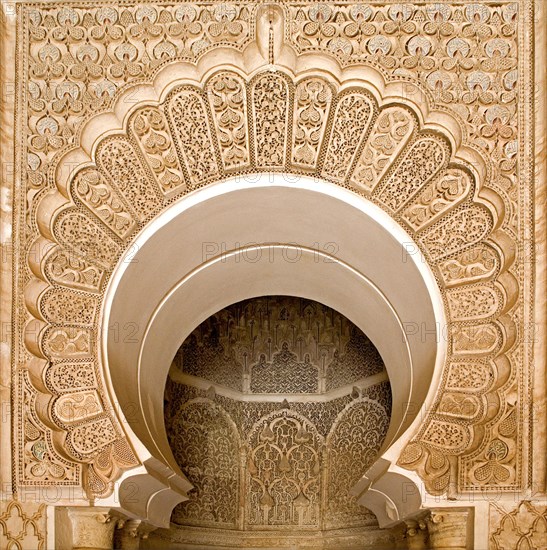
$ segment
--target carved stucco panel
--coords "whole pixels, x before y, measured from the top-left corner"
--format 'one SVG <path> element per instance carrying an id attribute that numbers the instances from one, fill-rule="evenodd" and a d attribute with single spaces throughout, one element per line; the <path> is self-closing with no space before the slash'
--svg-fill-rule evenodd
<path id="1" fill-rule="evenodd" d="M 529 548 L 539 549 L 544 547 L 547 539 L 547 506 L 524 500 L 514 507 L 504 504 L 490 504 L 489 515 L 489 530 L 490 534 L 489 545 L 490 550 L 501 550 L 507 548 L 518 550 Z"/>
<path id="2" fill-rule="evenodd" d="M 255 5 L 150 4 L 119 7 L 107 3 L 81 7 L 19 4 L 19 90 L 18 128 L 24 137 L 17 149 L 18 164 L 25 186 L 18 198 L 15 234 L 23 252 L 18 257 L 15 364 L 26 365 L 38 353 L 56 365 L 82 359 L 96 368 L 97 338 L 85 315 L 97 315 L 91 294 L 101 292 L 117 259 L 127 248 L 131 232 L 164 207 L 166 195 L 179 195 L 195 184 L 197 175 L 207 172 L 208 181 L 221 178 L 225 170 L 277 168 L 294 172 L 320 170 L 317 174 L 377 198 L 419 242 L 442 286 L 459 289 L 446 294 L 447 310 L 456 322 L 451 328 L 450 381 L 461 364 L 504 364 L 508 350 L 513 350 L 507 369 L 492 369 L 492 384 L 478 380 L 472 392 L 495 391 L 504 405 L 497 416 L 484 418 L 483 441 L 475 441 L 472 428 L 459 428 L 461 453 L 473 451 L 482 463 L 503 455 L 498 440 L 507 445 L 509 475 L 494 482 L 457 457 L 460 486 L 519 488 L 522 484 L 526 457 L 517 460 L 519 431 L 499 427 L 514 406 L 517 427 L 523 423 L 531 348 L 524 339 L 523 327 L 530 313 L 529 296 L 521 293 L 531 265 L 514 255 L 523 252 L 524 232 L 531 222 L 524 200 L 530 193 L 529 121 L 522 108 L 530 102 L 530 77 L 525 36 L 530 24 L 531 1 L 497 3 L 483 2 L 471 5 L 373 5 L 285 3 L 285 40 L 298 54 L 306 52 L 337 60 L 342 66 L 361 65 L 377 69 L 387 82 L 399 80 L 411 90 L 423 89 L 431 109 L 454 113 L 468 147 L 491 159 L 480 182 L 473 167 L 452 157 L 447 145 L 432 153 L 422 185 L 406 165 L 412 145 L 420 142 L 419 125 L 408 106 L 388 105 L 380 109 L 361 91 L 339 93 L 325 84 L 323 93 L 298 88 L 290 74 L 271 71 L 249 82 L 239 76 L 231 82 L 234 96 L 215 100 L 199 81 L 154 112 L 154 106 L 144 106 L 141 118 L 134 117 L 123 135 L 110 137 L 98 146 L 92 167 L 69 187 L 71 205 L 48 222 L 57 245 L 53 247 L 39 276 L 56 290 L 41 293 L 42 315 L 50 325 L 40 331 L 39 341 L 23 340 L 29 318 L 22 296 L 35 277 L 26 256 L 39 238 L 36 209 L 48 190 L 54 189 L 53 172 L 60 153 L 78 145 L 82 121 L 113 106 L 119 90 L 149 79 L 173 60 L 196 62 L 220 45 L 238 53 L 255 39 Z M 444 492 L 449 482 L 447 458 L 439 458 L 428 442 L 434 430 L 447 436 L 454 433 L 451 422 L 441 415 L 425 425 L 401 459 L 401 464 L 418 470 L 432 492 Z M 66 326 L 55 309 L 55 295 L 76 296 L 74 315 L 85 322 Z M 120 429 L 104 420 L 103 451 L 117 461 L 112 442 L 122 441 Z M 463 287 L 479 283 L 502 285 L 510 291 L 499 294 L 497 285 L 481 292 L 479 312 L 464 305 L 479 298 Z M 31 484 L 35 480 L 23 456 L 18 483 Z M 31 406 L 20 400 L 17 425 L 22 434 L 23 419 L 32 415 Z M 79 449 L 90 441 L 83 426 L 71 439 Z M 403 196 L 389 190 L 402 178 L 410 183 Z M 199 137 L 199 152 L 184 143 Z M 67 473 L 64 481 L 78 483 L 79 477 Z M 321 94 L 333 94 L 330 108 Z M 93 384 L 102 384 L 95 370 Z M 356 120 L 349 111 L 360 109 Z M 117 467 L 104 469 L 114 476 Z M 318 74 L 315 86 L 325 82 Z M 342 174 L 340 158 L 348 169 Z"/>
<path id="3" fill-rule="evenodd" d="M 14 500 L 6 501 L 0 501 L 0 546 L 8 550 L 45 550 L 46 546 L 47 531 L 46 524 L 46 505 L 32 502 L 21 502 Z"/>

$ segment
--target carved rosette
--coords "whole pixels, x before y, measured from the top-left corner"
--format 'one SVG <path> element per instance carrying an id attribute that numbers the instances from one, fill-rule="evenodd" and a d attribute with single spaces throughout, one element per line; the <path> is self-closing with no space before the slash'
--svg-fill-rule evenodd
<path id="1" fill-rule="evenodd" d="M 508 356 L 517 335 L 512 311 L 519 294 L 519 283 L 512 271 L 516 248 L 514 232 L 505 218 L 514 215 L 497 182 L 511 171 L 510 158 L 494 169 L 473 152 L 477 167 L 456 146 L 457 120 L 444 113 L 432 131 L 428 121 L 406 97 L 378 100 L 365 81 L 335 84 L 321 73 L 300 75 L 280 70 L 264 70 L 247 77 L 244 70 L 222 70 L 165 91 L 161 101 L 144 102 L 136 108 L 123 129 L 98 141 L 91 162 L 76 168 L 67 187 L 39 195 L 35 241 L 44 255 L 27 259 L 33 275 L 25 285 L 25 300 L 32 319 L 26 324 L 25 343 L 34 377 L 44 379 L 54 407 L 46 423 L 67 434 L 63 450 L 76 463 L 84 464 L 90 492 L 104 495 L 121 469 L 137 463 L 102 392 L 97 335 L 101 295 L 121 255 L 128 250 L 136 233 L 174 199 L 197 187 L 234 174 L 274 170 L 316 176 L 352 189 L 387 211 L 413 237 L 437 278 L 446 305 L 448 357 L 439 400 L 418 434 L 402 454 L 398 464 L 419 471 L 431 493 L 445 492 L 451 482 L 459 488 L 518 488 L 520 478 L 516 456 L 518 426 L 523 420 L 516 404 L 520 390 Z M 38 116 L 44 102 L 38 84 L 29 84 L 30 107 L 35 113 L 28 163 L 30 182 L 39 185 L 41 164 L 53 162 L 49 152 L 70 145 L 57 120 L 65 110 L 84 115 L 82 83 L 92 81 L 96 110 L 110 102 L 119 83 L 129 83 L 174 58 L 178 50 L 193 59 L 221 43 L 239 51 L 253 36 L 249 7 L 191 6 L 166 7 L 161 18 L 156 7 L 95 10 L 82 30 L 83 11 L 70 8 L 53 16 L 30 10 L 24 13 L 38 56 L 31 75 L 48 83 L 70 74 L 74 87 L 57 89 L 53 116 Z M 395 37 L 416 33 L 415 8 L 390 6 L 382 20 L 384 36 L 375 31 L 374 7 L 326 6 L 286 7 L 296 23 L 288 35 L 296 51 L 320 51 L 348 63 L 362 52 L 367 68 L 379 64 L 391 71 Z M 441 9 L 436 17 L 426 17 L 428 37 L 406 43 L 404 66 L 407 71 L 431 69 L 431 40 L 436 28 L 452 16 Z M 488 41 L 483 70 L 468 75 L 464 102 L 489 101 L 491 84 L 488 74 L 506 46 Z M 485 144 L 494 135 L 506 154 L 512 148 L 507 107 L 486 111 L 479 131 Z M 489 8 L 465 15 L 466 42 L 481 33 L 490 17 Z M 464 43 L 450 43 L 444 63 L 466 65 L 469 53 Z M 445 102 L 453 91 L 446 81 L 446 72 L 428 76 L 428 83 Z M 81 41 L 87 32 L 109 46 L 109 69 L 99 63 L 100 49 Z M 500 17 L 507 36 L 514 34 L 515 15 L 503 7 Z M 420 98 L 427 103 L 433 120 L 437 100 L 430 90 Z M 66 44 L 74 44 L 73 65 L 65 68 Z M 505 94 L 510 102 L 515 85 L 507 74 Z M 126 32 L 131 41 L 117 43 Z M 142 51 L 149 49 L 145 69 Z M 452 33 L 445 25 L 440 37 Z M 141 51 L 132 43 L 143 39 Z"/>

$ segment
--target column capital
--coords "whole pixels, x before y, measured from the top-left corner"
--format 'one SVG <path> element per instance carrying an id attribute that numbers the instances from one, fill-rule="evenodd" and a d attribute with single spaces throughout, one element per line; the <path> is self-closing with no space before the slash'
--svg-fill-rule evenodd
<path id="1" fill-rule="evenodd" d="M 430 509 L 430 514 L 426 520 L 429 534 L 429 543 L 432 550 L 465 550 L 467 547 L 469 509 L 453 508 L 446 508 L 434 508 Z"/>
<path id="2" fill-rule="evenodd" d="M 140 540 L 148 538 L 150 532 L 151 532 L 157 528 L 138 519 L 123 519 L 117 523 L 117 528 L 114 534 L 115 549 L 120 550 L 138 550 L 140 544 Z"/>
<path id="3" fill-rule="evenodd" d="M 74 550 L 111 550 L 113 547 L 113 536 L 114 530 L 121 516 L 109 508 L 97 507 L 69 507 L 68 514 L 72 529 L 72 542 Z"/>
<path id="4" fill-rule="evenodd" d="M 404 520 L 405 530 L 405 537 L 407 544 L 409 550 L 424 550 L 428 548 L 427 544 L 428 540 L 427 513 L 418 517 L 410 519 Z"/>

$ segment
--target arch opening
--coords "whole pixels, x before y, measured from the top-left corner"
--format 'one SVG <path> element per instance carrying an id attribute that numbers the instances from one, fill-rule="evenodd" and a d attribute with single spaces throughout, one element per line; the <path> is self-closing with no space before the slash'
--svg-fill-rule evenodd
<path id="1" fill-rule="evenodd" d="M 364 538 L 375 540 L 375 547 L 388 535 L 379 531 L 378 523 L 371 511 L 359 505 L 350 491 L 374 461 L 387 433 L 391 411 L 391 389 L 382 358 L 368 337 L 340 313 L 318 302 L 287 296 L 265 296 L 239 302 L 217 312 L 202 323 L 187 337 L 174 358 L 166 385 L 164 414 L 167 436 L 176 461 L 194 487 L 187 500 L 174 508 L 170 529 L 153 536 L 172 545 L 183 539 L 202 547 L 212 533 L 222 530 L 227 545 L 234 548 L 257 547 L 256 531 L 269 531 L 262 538 L 289 546 L 297 539 L 305 537 L 323 541 L 344 534 L 347 548 L 362 548 Z"/>
<path id="2" fill-rule="evenodd" d="M 393 406 L 389 427 L 380 454 L 385 454 L 411 425 L 429 393 L 433 394 L 444 358 L 444 342 L 437 336 L 444 323 L 442 303 L 432 274 L 410 238 L 386 213 L 365 199 L 335 185 L 305 177 L 279 174 L 261 174 L 250 179 L 233 178 L 191 193 L 173 205 L 146 226 L 136 240 L 130 257 L 120 262 L 110 282 L 103 308 L 103 366 L 114 400 L 125 414 L 129 434 L 145 470 L 166 480 L 163 486 L 152 489 L 146 511 L 159 524 L 168 524 L 172 506 L 184 499 L 191 486 L 176 463 L 169 445 L 163 419 L 163 388 L 174 355 L 188 335 L 209 316 L 235 302 L 264 295 L 288 295 L 320 302 L 344 315 L 369 337 L 383 359 L 392 384 Z M 114 338 L 110 326 L 137 328 L 134 338 Z M 173 500 L 157 498 L 161 493 L 171 494 Z M 152 513 L 154 498 L 160 508 Z M 123 477 L 134 479 L 135 471 Z"/>

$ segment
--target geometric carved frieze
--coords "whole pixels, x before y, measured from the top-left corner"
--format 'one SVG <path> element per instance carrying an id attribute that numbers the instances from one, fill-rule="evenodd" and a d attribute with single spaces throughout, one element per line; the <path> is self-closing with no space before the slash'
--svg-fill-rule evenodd
<path id="1" fill-rule="evenodd" d="M 129 249 L 135 234 L 174 199 L 197 187 L 233 175 L 273 170 L 315 176 L 351 189 L 383 208 L 414 238 L 435 276 L 446 303 L 448 356 L 439 396 L 449 383 L 453 397 L 439 400 L 399 462 L 418 471 L 432 492 L 445 492 L 450 481 L 461 487 L 518 489 L 522 484 L 524 462 L 518 451 L 518 427 L 526 420 L 517 405 L 514 431 L 499 428 L 510 411 L 509 394 L 524 402 L 531 346 L 524 338 L 526 291 L 522 283 L 532 266 L 521 258 L 530 217 L 525 201 L 530 199 L 529 143 L 531 120 L 522 109 L 530 103 L 531 79 L 524 37 L 531 24 L 529 0 L 508 3 L 369 5 L 287 2 L 277 7 L 284 17 L 284 29 L 268 42 L 256 22 L 257 4 L 170 4 L 66 6 L 61 3 L 36 6 L 19 4 L 18 134 L 23 135 L 16 152 L 24 187 L 17 198 L 15 234 L 23 252 L 17 258 L 16 295 L 27 298 L 16 307 L 18 340 L 14 364 L 28 366 L 34 377 L 45 380 L 52 401 L 63 395 L 63 412 L 70 408 L 59 365 L 88 369 L 78 389 L 91 405 L 66 413 L 74 423 L 52 418 L 50 424 L 67 433 L 66 446 L 75 463 L 89 462 L 94 491 L 104 491 L 119 467 L 101 468 L 96 459 L 103 451 L 116 463 L 113 445 L 124 440 L 123 431 L 105 401 L 97 340 L 101 296 L 118 259 Z M 120 93 L 136 89 L 133 115 L 98 141 L 89 161 L 74 168 L 68 181 L 62 173 L 62 155 L 87 143 L 83 122 L 104 111 L 115 112 Z M 150 82 L 175 61 L 187 68 L 185 83 L 168 84 L 155 99 L 139 99 L 137 87 Z M 282 40 L 295 58 L 309 56 L 306 74 L 274 63 Z M 488 476 L 463 460 L 467 453 L 486 464 L 495 459 L 509 472 Z M 242 51 L 264 56 L 264 69 L 248 72 Z M 471 380 L 457 382 L 459 365 L 474 370 Z M 483 415 L 483 397 L 499 410 Z M 359 68 L 363 78 L 345 77 L 347 69 Z M 198 62 L 215 57 L 207 74 Z M 446 441 L 450 448 L 450 459 L 437 451 Z M 31 473 L 18 476 L 21 484 L 34 482 Z M 29 258 L 33 246 L 43 242 L 37 258 Z M 21 401 L 20 417 L 32 414 Z M 519 365 L 506 355 L 510 352 L 522 358 Z M 371 82 L 384 82 L 374 90 Z"/>
<path id="2" fill-rule="evenodd" d="M 491 550 L 501 550 L 505 548 L 544 548 L 547 534 L 547 507 L 540 504 L 536 505 L 530 501 L 524 500 L 512 509 L 494 503 L 490 504 L 489 517 L 489 527 L 490 537 L 489 542 Z"/>
<path id="3" fill-rule="evenodd" d="M 46 546 L 47 531 L 46 516 L 46 505 L 42 503 L 26 502 L 23 503 L 16 500 L 5 501 L 0 502 L 0 544 L 2 548 L 11 549 L 27 549 L 45 550 Z"/>

